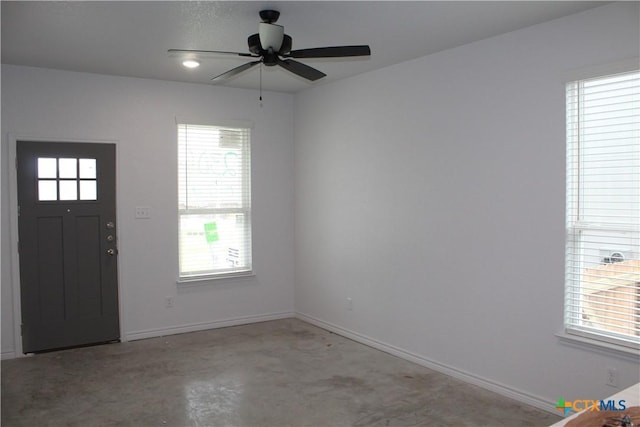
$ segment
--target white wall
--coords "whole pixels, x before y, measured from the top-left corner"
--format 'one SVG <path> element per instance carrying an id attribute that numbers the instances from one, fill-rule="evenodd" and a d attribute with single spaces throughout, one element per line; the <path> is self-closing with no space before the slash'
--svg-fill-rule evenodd
<path id="1" fill-rule="evenodd" d="M 293 182 L 292 95 L 265 92 L 264 108 L 258 108 L 258 92 L 220 87 L 98 75 L 15 66 L 2 66 L 2 354 L 9 357 L 15 351 L 12 303 L 9 234 L 9 134 L 58 139 L 62 138 L 117 140 L 118 180 L 117 188 L 120 285 L 123 308 L 121 315 L 126 337 L 133 338 L 225 324 L 226 320 L 239 321 L 291 315 L 293 309 Z M 252 137 L 254 263 L 255 277 L 220 281 L 213 284 L 179 289 L 177 285 L 177 180 L 176 117 L 210 121 L 249 120 L 254 123 Z M 152 218 L 148 220 L 134 220 L 134 206 L 151 206 Z M 168 309 L 164 306 L 166 296 L 174 296 L 175 307 Z"/>
<path id="2" fill-rule="evenodd" d="M 640 371 L 637 359 L 570 346 L 557 340 L 563 324 L 565 152 L 564 76 L 573 70 L 623 60 L 640 53 L 638 2 L 606 6 L 302 92 L 296 96 L 294 105 L 295 175 L 296 310 L 307 318 L 412 357 L 551 410 L 556 399 L 600 399 L 617 391 L 605 385 L 605 366 L 618 368 L 621 388 L 640 381 Z M 353 311 L 347 310 L 345 298 L 353 298 Z"/>
<path id="3" fill-rule="evenodd" d="M 617 367 L 622 387 L 640 380 L 637 361 L 560 343 L 554 334 L 562 328 L 564 232 L 564 74 L 569 71 L 639 55 L 638 2 L 610 5 L 303 92 L 295 97 L 267 92 L 264 108 L 258 109 L 255 91 L 10 66 L 2 66 L 2 263 L 2 355 L 15 352 L 10 266 L 9 224 L 8 133 L 48 138 L 118 140 L 118 193 L 120 268 L 125 335 L 136 337 L 220 324 L 227 320 L 291 313 L 294 306 L 294 163 L 295 169 L 295 308 L 301 314 L 414 356 L 419 361 L 434 363 L 533 402 L 549 405 L 558 398 L 600 398 L 616 391 L 604 385 L 605 366 Z M 178 290 L 175 283 L 177 271 L 175 116 L 251 120 L 255 123 L 253 155 L 254 260 L 257 277 Z M 134 220 L 134 206 L 152 206 L 152 220 Z M 175 308 L 164 309 L 164 297 L 175 296 Z M 353 297 L 353 311 L 346 310 L 345 297 Z"/>

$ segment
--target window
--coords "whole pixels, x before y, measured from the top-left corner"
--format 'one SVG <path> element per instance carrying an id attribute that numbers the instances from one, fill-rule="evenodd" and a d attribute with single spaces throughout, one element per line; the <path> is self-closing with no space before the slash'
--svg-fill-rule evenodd
<path id="1" fill-rule="evenodd" d="M 43 157 L 37 159 L 37 185 L 38 201 L 93 201 L 97 200 L 96 159 L 78 158 L 49 158 Z"/>
<path id="2" fill-rule="evenodd" d="M 565 332 L 633 348 L 640 348 L 640 71 L 625 73 L 571 82 L 566 86 L 567 128 L 567 160 L 566 225 Z"/>
<path id="3" fill-rule="evenodd" d="M 231 127 L 178 124 L 179 257 L 179 280 L 183 281 L 250 273 L 252 269 L 250 167 L 250 129 L 246 127 Z"/>

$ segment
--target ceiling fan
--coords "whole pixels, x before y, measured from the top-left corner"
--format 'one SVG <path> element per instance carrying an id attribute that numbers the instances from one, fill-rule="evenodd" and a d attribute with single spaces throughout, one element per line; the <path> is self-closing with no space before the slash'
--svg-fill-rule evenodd
<path id="1" fill-rule="evenodd" d="M 241 65 L 212 78 L 211 81 L 222 81 L 262 63 L 266 66 L 279 66 L 307 80 L 314 81 L 326 76 L 323 72 L 290 58 L 330 58 L 364 56 L 371 55 L 369 45 L 359 45 L 324 47 L 296 50 L 292 50 L 292 38 L 283 32 L 285 27 L 275 24 L 281 13 L 274 10 L 264 10 L 259 13 L 263 22 L 259 23 L 259 32 L 248 37 L 249 53 L 218 51 L 179 49 L 169 49 L 168 54 L 183 54 L 187 55 L 210 54 L 221 54 L 252 58 L 260 58 Z"/>

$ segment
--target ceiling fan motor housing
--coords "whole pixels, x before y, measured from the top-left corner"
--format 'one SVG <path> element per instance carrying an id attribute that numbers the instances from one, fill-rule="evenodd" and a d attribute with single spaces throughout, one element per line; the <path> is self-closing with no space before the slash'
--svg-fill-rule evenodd
<path id="1" fill-rule="evenodd" d="M 260 18 L 264 21 L 262 22 L 271 23 L 275 23 L 279 19 L 280 13 L 279 11 L 271 10 L 263 10 L 259 12 Z"/>

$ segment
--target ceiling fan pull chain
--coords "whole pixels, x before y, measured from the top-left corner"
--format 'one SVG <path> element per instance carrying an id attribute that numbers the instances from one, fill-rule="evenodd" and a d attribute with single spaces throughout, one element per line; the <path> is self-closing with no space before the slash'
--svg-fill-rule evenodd
<path id="1" fill-rule="evenodd" d="M 259 87 L 260 91 L 259 102 L 260 100 L 259 106 L 261 107 L 263 106 L 262 99 L 262 69 L 263 65 L 264 64 L 260 63 L 259 76 Z"/>

